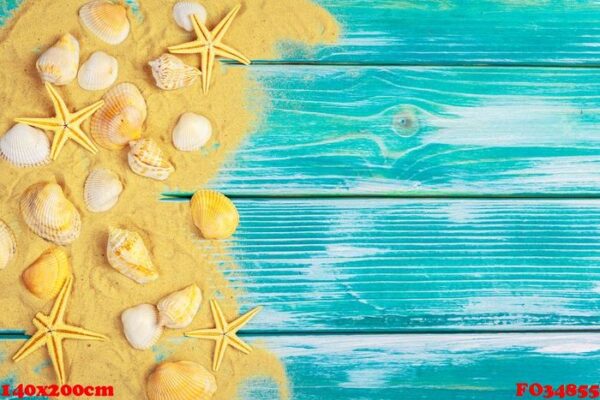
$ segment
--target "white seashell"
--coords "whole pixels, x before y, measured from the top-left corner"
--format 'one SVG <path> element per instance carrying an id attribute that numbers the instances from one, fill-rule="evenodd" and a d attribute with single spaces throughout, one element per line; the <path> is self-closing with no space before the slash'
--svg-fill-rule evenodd
<path id="1" fill-rule="evenodd" d="M 65 85 L 74 80 L 77 75 L 77 71 L 79 64 L 79 42 L 70 34 L 65 34 L 51 47 L 41 54 L 36 63 L 36 67 L 43 81 L 56 85 Z"/>
<path id="2" fill-rule="evenodd" d="M 164 158 L 162 151 L 154 141 L 150 139 L 143 139 L 130 142 L 130 150 L 128 154 L 128 162 L 132 171 L 141 176 L 157 180 L 166 180 L 174 170 L 174 166 L 169 161 Z"/>
<path id="3" fill-rule="evenodd" d="M 108 88 L 116 81 L 118 74 L 118 63 L 117 59 L 101 51 L 96 51 L 91 55 L 87 61 L 82 64 L 78 74 L 78 80 L 80 87 L 86 90 L 102 90 Z"/>
<path id="4" fill-rule="evenodd" d="M 81 7 L 79 11 L 79 16 L 82 23 L 93 33 L 104 42 L 115 45 L 124 41 L 128 36 L 130 29 L 130 25 L 127 16 L 127 10 L 123 5 L 107 0 L 92 0 Z"/>
<path id="5" fill-rule="evenodd" d="M 202 74 L 199 70 L 186 64 L 182 60 L 171 54 L 164 54 L 157 59 L 149 62 L 155 82 L 157 87 L 164 90 L 173 90 L 192 85 L 198 78 Z"/>
<path id="6" fill-rule="evenodd" d="M 84 197 L 87 208 L 93 212 L 101 212 L 108 211 L 116 204 L 123 189 L 123 185 L 116 174 L 109 170 L 104 168 L 96 168 L 91 171 L 86 180 L 84 187 Z"/>
<path id="7" fill-rule="evenodd" d="M 193 31 L 193 28 L 191 20 L 191 15 L 196 14 L 202 23 L 206 23 L 207 15 L 206 9 L 201 5 L 197 3 L 191 2 L 183 1 L 175 4 L 173 8 L 173 17 L 177 25 L 189 32 Z"/>
<path id="8" fill-rule="evenodd" d="M 4 221 L 0 220 L 0 270 L 4 269 L 8 265 L 15 255 L 17 250 L 17 246 L 16 239 L 13 232 L 10 228 Z"/>
<path id="9" fill-rule="evenodd" d="M 110 228 L 107 246 L 107 259 L 112 267 L 124 275 L 140 284 L 144 284 L 156 280 L 159 276 L 141 236 L 136 232 L 114 228 Z"/>
<path id="10" fill-rule="evenodd" d="M 42 130 L 20 123 L 15 125 L 4 134 L 0 139 L 0 157 L 19 167 L 27 167 L 43 165 L 50 162 L 50 143 L 48 138 Z"/>
<path id="11" fill-rule="evenodd" d="M 178 122 L 172 132 L 172 140 L 175 147 L 182 151 L 196 151 L 203 147 L 211 137 L 212 133 L 211 121 L 204 116 L 188 112 L 181 115 Z"/>
<path id="12" fill-rule="evenodd" d="M 173 329 L 179 329 L 187 327 L 192 321 L 200 307 L 202 299 L 202 294 L 200 289 L 197 285 L 193 284 L 185 288 L 170 294 L 159 301 L 157 308 L 159 311 L 160 324 Z"/>
<path id="13" fill-rule="evenodd" d="M 124 334 L 127 340 L 133 348 L 142 350 L 147 349 L 154 345 L 161 336 L 163 329 L 158 323 L 158 312 L 155 306 L 150 304 L 142 304 L 137 306 L 127 309 L 121 314 L 121 319 L 123 326 Z"/>

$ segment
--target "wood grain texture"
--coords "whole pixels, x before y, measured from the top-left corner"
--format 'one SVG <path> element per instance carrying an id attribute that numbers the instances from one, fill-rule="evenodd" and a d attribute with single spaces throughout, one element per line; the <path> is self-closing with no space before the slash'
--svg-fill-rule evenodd
<path id="1" fill-rule="evenodd" d="M 211 186 L 232 195 L 348 195 L 365 194 L 446 196 L 453 195 L 554 195 L 565 196 L 596 195 L 600 194 L 600 69 L 466 68 L 296 66 L 254 66 L 251 75 L 260 82 L 268 99 L 263 120 L 221 170 Z M 256 98 L 258 93 L 249 92 L 248 97 Z"/>

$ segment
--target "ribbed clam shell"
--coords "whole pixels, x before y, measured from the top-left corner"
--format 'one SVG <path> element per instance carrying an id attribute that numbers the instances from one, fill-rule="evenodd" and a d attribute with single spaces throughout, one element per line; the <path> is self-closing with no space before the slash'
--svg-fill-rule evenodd
<path id="1" fill-rule="evenodd" d="M 32 294 L 41 299 L 47 300 L 56 297 L 71 272 L 70 264 L 66 253 L 61 247 L 54 247 L 47 250 L 43 253 L 26 269 L 22 272 L 22 279 L 26 287 Z"/>
<path id="2" fill-rule="evenodd" d="M 14 257 L 17 251 L 17 245 L 15 235 L 11 229 L 4 221 L 0 220 L 0 270 L 6 268 L 11 261 Z"/>
<path id="3" fill-rule="evenodd" d="M 181 115 L 172 133 L 172 140 L 174 145 L 178 150 L 185 151 L 195 151 L 201 148 L 210 140 L 212 133 L 212 126 L 210 120 L 204 116 L 189 112 L 188 112 Z"/>
<path id="4" fill-rule="evenodd" d="M 79 16 L 82 23 L 87 28 L 100 39 L 107 43 L 115 45 L 124 41 L 128 36 L 130 29 L 130 25 L 127 16 L 127 10 L 123 5 L 106 0 L 93 0 L 82 6 L 79 11 Z"/>
<path id="5" fill-rule="evenodd" d="M 26 223 L 31 230 L 39 236 L 56 244 L 61 245 L 66 245 L 71 243 L 79 237 L 81 226 L 81 220 L 79 212 L 75 207 L 65 196 L 60 186 L 55 183 L 46 183 L 42 182 L 29 187 L 21 197 L 20 205 L 21 213 Z"/>
<path id="6" fill-rule="evenodd" d="M 105 168 L 95 168 L 89 173 L 84 186 L 84 198 L 86 206 L 91 212 L 102 212 L 107 211 L 113 207 L 117 202 L 121 193 L 123 190 L 123 186 L 118 176 L 113 172 Z"/>
<path id="7" fill-rule="evenodd" d="M 70 34 L 64 34 L 56 43 L 41 54 L 36 63 L 36 67 L 42 79 L 55 85 L 65 85 L 76 79 L 79 62 L 79 42 Z"/>
<path id="8" fill-rule="evenodd" d="M 130 141 L 140 139 L 143 125 L 147 115 L 147 108 L 146 103 L 141 93 L 136 86 L 130 83 L 122 83 L 113 87 L 103 96 L 104 104 L 92 117 L 91 122 L 91 134 L 95 141 L 103 147 L 112 150 L 123 149 Z"/>
<path id="9" fill-rule="evenodd" d="M 156 367 L 154 371 L 148 377 L 146 392 L 149 400 L 210 400 L 217 390 L 217 386 L 215 377 L 201 365 L 190 361 L 179 361 L 177 362 L 165 362 Z"/>
<path id="10" fill-rule="evenodd" d="M 124 334 L 127 340 L 133 348 L 142 350 L 147 349 L 154 345 L 161 336 L 163 329 L 158 323 L 158 313 L 156 307 L 150 304 L 140 304 L 140 305 L 127 309 L 121 314 L 121 318 Z"/>
<path id="11" fill-rule="evenodd" d="M 130 142 L 130 150 L 128 154 L 128 162 L 133 172 L 141 176 L 157 180 L 166 180 L 174 170 L 173 166 L 169 161 L 164 158 L 162 151 L 154 141 L 150 139 L 140 139 L 142 140 Z"/>
<path id="12" fill-rule="evenodd" d="M 109 232 L 109 236 L 107 246 L 107 257 L 109 262 L 112 267 L 124 275 L 140 284 L 144 284 L 158 279 L 158 273 L 150 258 L 150 256 L 141 236 L 135 232 L 122 229 L 112 228 Z"/>
<path id="13" fill-rule="evenodd" d="M 160 300 L 157 306 L 159 311 L 160 323 L 168 328 L 179 329 L 187 327 L 192 321 L 200 307 L 202 299 L 202 294 L 197 285 L 193 284 L 183 289 L 175 292 Z"/>
<path id="14" fill-rule="evenodd" d="M 28 167 L 44 165 L 50 162 L 50 143 L 48 138 L 42 130 L 20 123 L 15 125 L 4 134 L 0 139 L 0 156 L 16 166 L 23 167 Z"/>
<path id="15" fill-rule="evenodd" d="M 207 15 L 206 9 L 201 5 L 197 3 L 185 1 L 182 1 L 175 4 L 173 8 L 172 14 L 175 21 L 177 25 L 189 32 L 193 31 L 193 28 L 191 20 L 191 15 L 196 14 L 202 23 L 206 23 Z"/>
<path id="16" fill-rule="evenodd" d="M 225 239 L 231 236 L 236 230 L 239 223 L 239 215 L 235 206 L 231 200 L 224 195 L 218 192 L 210 190 L 200 190 L 193 195 L 190 203 L 193 222 L 205 239 Z"/>
<path id="17" fill-rule="evenodd" d="M 81 66 L 78 73 L 78 83 L 81 88 L 92 91 L 105 89 L 109 87 L 116 81 L 118 74 L 118 63 L 117 59 L 101 51 L 95 51 Z"/>
<path id="18" fill-rule="evenodd" d="M 155 82 L 157 87 L 164 90 L 172 90 L 192 85 L 197 80 L 201 73 L 199 70 L 186 64 L 177 57 L 171 54 L 163 54 L 159 58 L 149 62 Z"/>

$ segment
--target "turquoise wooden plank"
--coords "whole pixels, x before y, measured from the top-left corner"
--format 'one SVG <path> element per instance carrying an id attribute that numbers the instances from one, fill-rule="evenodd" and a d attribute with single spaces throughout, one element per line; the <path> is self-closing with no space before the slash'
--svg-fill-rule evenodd
<path id="1" fill-rule="evenodd" d="M 464 196 L 518 195 L 595 196 L 600 193 L 600 69 L 534 68 L 464 68 L 309 66 L 256 66 L 251 69 L 252 77 L 260 83 L 268 101 L 262 122 L 224 166 L 211 186 L 232 195 L 341 195 L 350 194 Z M 261 95 L 250 91 L 249 98 Z"/>
<path id="2" fill-rule="evenodd" d="M 479 1 L 397 0 L 318 0 L 341 24 L 342 34 L 338 44 L 316 48 L 302 48 L 292 45 L 282 46 L 282 60 L 287 62 L 354 63 L 387 64 L 454 64 L 467 63 L 490 64 L 537 64 L 598 65 L 600 60 L 600 49 L 597 45 L 600 29 L 600 4 L 596 1 L 560 0 L 538 1 L 489 0 Z"/>

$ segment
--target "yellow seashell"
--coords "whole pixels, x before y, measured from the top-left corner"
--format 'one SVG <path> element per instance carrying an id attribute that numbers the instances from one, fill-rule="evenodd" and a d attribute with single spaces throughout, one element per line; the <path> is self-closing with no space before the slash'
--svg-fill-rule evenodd
<path id="1" fill-rule="evenodd" d="M 112 267 L 124 275 L 140 284 L 144 284 L 158 279 L 158 273 L 150 258 L 149 253 L 140 235 L 135 232 L 122 229 L 110 228 L 107 246 L 107 257 L 109 262 Z"/>
<path id="2" fill-rule="evenodd" d="M 42 80 L 57 85 L 65 85 L 74 80 L 77 75 L 79 64 L 79 54 L 80 50 L 78 41 L 70 34 L 65 34 L 51 47 L 41 54 L 36 63 L 36 67 Z"/>
<path id="3" fill-rule="evenodd" d="M 198 78 L 202 74 L 199 70 L 186 64 L 177 57 L 171 54 L 163 54 L 157 59 L 149 62 L 155 82 L 157 87 L 164 90 L 174 90 L 192 85 Z"/>
<path id="4" fill-rule="evenodd" d="M 47 250 L 43 253 L 26 269 L 22 272 L 22 279 L 26 287 L 32 294 L 41 299 L 48 300 L 56 297 L 69 275 L 71 269 L 66 252 L 61 247 L 54 247 Z"/>
<path id="5" fill-rule="evenodd" d="M 156 367 L 154 371 L 149 375 L 147 383 L 147 395 L 149 400 L 211 400 L 217 389 L 216 379 L 212 374 L 201 365 L 190 361 L 179 361 L 177 362 L 165 362 Z"/>
<path id="6" fill-rule="evenodd" d="M 128 154 L 128 162 L 133 172 L 141 176 L 157 180 L 166 180 L 174 170 L 174 166 L 169 161 L 164 158 L 162 151 L 156 143 L 150 139 L 142 139 L 138 141 L 130 142 L 130 150 Z"/>
<path id="7" fill-rule="evenodd" d="M 31 186 L 27 189 L 21 198 L 20 205 L 21 213 L 26 223 L 31 230 L 39 236 L 58 245 L 66 245 L 71 243 L 78 238 L 81 228 L 81 220 L 79 212 L 75 207 L 65 196 L 61 187 L 55 183 L 48 183 L 42 182 Z"/>
<path id="8" fill-rule="evenodd" d="M 127 17 L 127 9 L 122 5 L 106 0 L 93 0 L 82 6 L 79 11 L 79 16 L 82 23 L 93 33 L 104 42 L 115 45 L 124 41 L 128 36 L 130 29 L 130 24 Z"/>
<path id="9" fill-rule="evenodd" d="M 17 246 L 16 239 L 13 232 L 10 228 L 4 221 L 0 220 L 0 270 L 6 268 L 7 266 L 15 256 L 17 250 Z"/>
<path id="10" fill-rule="evenodd" d="M 113 87 L 103 96 L 104 104 L 93 116 L 91 120 L 91 134 L 95 141 L 103 147 L 112 150 L 123 149 L 130 141 L 139 139 L 141 137 L 143 125 L 147 116 L 147 105 L 141 93 L 136 86 L 130 83 L 122 83 Z"/>
<path id="11" fill-rule="evenodd" d="M 160 318 L 160 324 L 169 328 L 176 329 L 186 328 L 192 321 L 200 307 L 202 299 L 202 294 L 200 289 L 197 285 L 193 284 L 183 289 L 175 292 L 160 300 L 157 306 Z"/>
<path id="12" fill-rule="evenodd" d="M 200 232 L 205 239 L 225 239 L 231 236 L 236 230 L 239 223 L 239 215 L 235 206 L 231 200 L 224 195 L 218 192 L 210 190 L 200 190 L 194 194 L 191 200 L 191 210 L 193 222 L 200 231 Z"/>
<path id="13" fill-rule="evenodd" d="M 127 309 L 121 314 L 121 318 L 124 334 L 128 342 L 133 348 L 141 350 L 147 349 L 154 345 L 159 339 L 163 331 L 163 329 L 158 320 L 158 313 L 156 307 L 151 304 L 141 304 Z"/>

